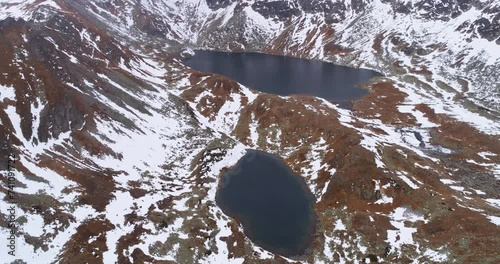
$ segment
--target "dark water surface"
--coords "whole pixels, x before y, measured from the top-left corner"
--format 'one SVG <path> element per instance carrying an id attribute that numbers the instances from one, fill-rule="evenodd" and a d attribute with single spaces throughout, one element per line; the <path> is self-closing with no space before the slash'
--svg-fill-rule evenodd
<path id="1" fill-rule="evenodd" d="M 234 53 L 210 51 L 195 51 L 195 55 L 183 63 L 199 71 L 221 74 L 239 82 L 246 86 L 263 92 L 286 96 L 294 94 L 305 94 L 320 97 L 337 102 L 347 102 L 364 96 L 368 91 L 357 87 L 358 84 L 366 81 L 375 76 L 383 76 L 379 73 L 365 69 L 356 69 L 324 62 L 272 55 L 253 53 Z"/>
<path id="2" fill-rule="evenodd" d="M 239 220 L 242 224 L 246 234 L 253 242 L 267 250 L 285 256 L 291 256 L 302 255 L 311 244 L 316 224 L 316 215 L 313 207 L 315 203 L 315 197 L 309 190 L 303 178 L 289 169 L 280 158 L 267 153 L 254 150 L 249 150 L 232 170 L 222 176 L 221 186 L 216 195 L 216 202 L 226 214 Z"/>

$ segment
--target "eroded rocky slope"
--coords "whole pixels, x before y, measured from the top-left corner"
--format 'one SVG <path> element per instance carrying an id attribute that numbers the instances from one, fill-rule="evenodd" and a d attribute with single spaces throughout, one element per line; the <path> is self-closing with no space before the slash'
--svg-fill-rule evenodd
<path id="1" fill-rule="evenodd" d="M 16 259 L 28 263 L 76 263 L 311 263 L 356 263 L 365 260 L 393 263 L 429 262 L 498 263 L 499 225 L 500 124 L 498 117 L 499 18 L 499 1 L 124 1 L 52 1 L 0 1 L 0 45 L 3 59 L 0 65 L 0 107 L 2 158 L 14 153 L 18 159 L 15 163 L 18 234 Z M 305 255 L 290 260 L 260 249 L 245 237 L 240 224 L 224 215 L 214 202 L 220 173 L 235 164 L 247 148 L 255 148 L 279 155 L 306 180 L 318 201 L 315 207 L 319 220 L 313 248 Z M 351 112 L 323 99 L 304 96 L 283 97 L 256 92 L 222 76 L 198 72 L 183 65 L 181 56 L 186 47 L 283 54 L 376 69 L 386 75 L 364 84 L 371 94 L 353 103 Z M 6 161 L 1 163 L 3 208 L 10 206 Z M 2 220 L 1 236 L 9 236 L 7 222 Z M 0 216 L 5 220 L 10 216 L 2 208 Z"/>

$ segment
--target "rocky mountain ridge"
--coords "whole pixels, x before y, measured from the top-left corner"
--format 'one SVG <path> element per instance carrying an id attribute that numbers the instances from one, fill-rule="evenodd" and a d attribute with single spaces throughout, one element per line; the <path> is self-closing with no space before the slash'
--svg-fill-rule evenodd
<path id="1" fill-rule="evenodd" d="M 494 1 L 305 1 L 204 1 L 101 1 L 81 6 L 103 16 L 116 28 L 121 27 L 124 32 L 136 31 L 158 40 L 163 47 L 164 39 L 178 41 L 179 45 L 170 45 L 172 49 L 183 48 L 187 42 L 193 48 L 241 51 L 254 51 L 330 61 L 357 67 L 361 66 L 371 68 L 397 76 L 401 75 L 400 68 L 422 68 L 449 79 L 448 82 L 454 82 L 451 87 L 474 103 L 498 113 L 498 78 L 495 73 L 500 65 L 498 47 L 500 40 L 499 3 Z M 456 82 L 468 84 L 461 88 Z M 106 7 L 112 11 L 106 14 Z"/>

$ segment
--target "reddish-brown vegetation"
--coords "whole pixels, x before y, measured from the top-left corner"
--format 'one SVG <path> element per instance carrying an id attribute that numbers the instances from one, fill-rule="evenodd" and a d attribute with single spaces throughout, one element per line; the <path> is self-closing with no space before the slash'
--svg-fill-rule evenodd
<path id="1" fill-rule="evenodd" d="M 370 93 L 361 99 L 353 102 L 353 109 L 356 113 L 357 116 L 369 118 L 376 118 L 387 124 L 406 126 L 412 126 L 416 125 L 416 120 L 412 115 L 405 113 L 400 113 L 397 108 L 397 106 L 402 104 L 407 95 L 395 88 L 391 82 L 379 82 L 370 86 Z"/>
<path id="2" fill-rule="evenodd" d="M 64 247 L 64 250 L 59 260 L 62 263 L 68 264 L 73 263 L 84 263 L 88 262 L 95 263 L 102 263 L 103 259 L 103 253 L 109 249 L 106 245 L 106 232 L 115 228 L 107 219 L 102 219 L 96 218 L 87 220 L 78 227 L 76 232 Z"/>

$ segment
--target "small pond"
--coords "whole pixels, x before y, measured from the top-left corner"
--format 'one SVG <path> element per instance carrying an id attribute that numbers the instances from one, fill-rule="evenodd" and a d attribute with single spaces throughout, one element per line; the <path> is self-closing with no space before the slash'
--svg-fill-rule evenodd
<path id="1" fill-rule="evenodd" d="M 311 244 L 313 239 L 316 223 L 316 215 L 314 210 L 315 198 L 308 188 L 303 178 L 292 171 L 280 158 L 264 152 L 253 150 L 248 150 L 246 155 L 228 172 L 222 175 L 220 187 L 216 196 L 216 201 L 218 205 L 227 215 L 240 221 L 244 228 L 245 233 L 254 243 L 271 252 L 285 256 L 296 256 L 304 254 Z"/>

